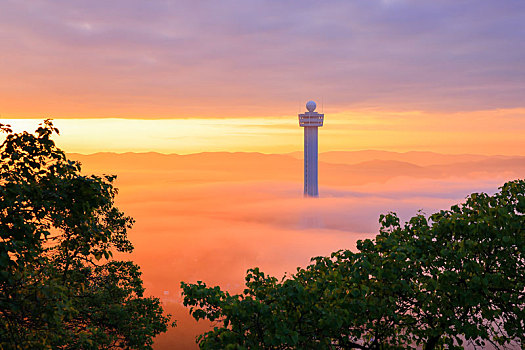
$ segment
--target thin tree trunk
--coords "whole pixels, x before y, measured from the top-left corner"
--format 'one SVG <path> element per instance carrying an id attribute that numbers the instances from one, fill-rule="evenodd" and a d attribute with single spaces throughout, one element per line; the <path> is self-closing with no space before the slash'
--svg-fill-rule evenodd
<path id="1" fill-rule="evenodd" d="M 441 336 L 433 336 L 435 337 L 430 337 L 426 344 L 425 343 L 424 350 L 434 350 L 436 346 L 437 345 L 439 340 L 440 340 Z"/>

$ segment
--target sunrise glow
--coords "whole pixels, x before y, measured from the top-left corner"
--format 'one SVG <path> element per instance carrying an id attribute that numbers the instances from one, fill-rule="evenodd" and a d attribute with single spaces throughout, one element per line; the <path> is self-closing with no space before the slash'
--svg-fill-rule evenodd
<path id="1" fill-rule="evenodd" d="M 427 215 L 463 201 L 471 192 L 495 193 L 501 184 L 525 177 L 525 2 L 517 0 L 420 0 L 192 1 L 109 0 L 105 1 L 8 0 L 0 2 L 0 123 L 11 125 L 15 132 L 32 132 L 47 118 L 61 133 L 51 137 L 70 159 L 81 162 L 83 175 L 116 174 L 116 205 L 137 221 L 128 234 L 136 250 L 116 256 L 140 264 L 147 296 L 157 297 L 179 323 L 155 339 L 154 349 L 196 349 L 195 336 L 211 329 L 210 322 L 196 322 L 182 304 L 180 283 L 202 281 L 236 293 L 243 289 L 246 269 L 257 266 L 280 279 L 309 264 L 310 258 L 342 249 L 355 250 L 357 240 L 376 237 L 379 214 L 395 211 L 404 221 L 420 211 Z M 299 127 L 298 114 L 305 112 L 308 100 L 316 100 L 318 113 L 324 113 L 324 125 L 319 131 L 319 198 L 303 198 L 303 128 Z M 0 144 L 7 134 L 0 133 Z"/>
<path id="2" fill-rule="evenodd" d="M 121 119 L 111 118 L 89 119 L 54 119 L 54 123 L 62 133 L 56 140 L 66 151 L 86 154 L 100 152 L 152 152 L 185 154 L 214 151 L 241 152 L 286 153 L 301 150 L 302 131 L 298 128 L 297 118 L 291 110 L 289 116 L 256 118 L 189 118 L 167 119 Z M 320 141 L 320 151 L 377 149 L 403 152 L 418 150 L 452 154 L 471 153 L 514 155 L 525 155 L 525 126 L 520 122 L 525 116 L 525 109 L 510 109 L 447 113 L 431 113 L 419 111 L 407 112 L 393 112 L 366 110 L 328 114 Z M 2 119 L 4 123 L 12 125 L 15 130 L 34 130 L 43 119 Z"/>

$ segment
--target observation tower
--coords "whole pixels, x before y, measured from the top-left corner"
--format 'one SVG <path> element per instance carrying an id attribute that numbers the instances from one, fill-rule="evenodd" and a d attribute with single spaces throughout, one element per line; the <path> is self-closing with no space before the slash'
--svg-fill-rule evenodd
<path id="1" fill-rule="evenodd" d="M 304 127 L 304 197 L 319 197 L 318 186 L 318 127 L 323 127 L 324 115 L 316 112 L 315 113 L 316 105 L 315 101 L 308 101 L 306 104 L 307 112 L 298 115 L 300 127 Z"/>

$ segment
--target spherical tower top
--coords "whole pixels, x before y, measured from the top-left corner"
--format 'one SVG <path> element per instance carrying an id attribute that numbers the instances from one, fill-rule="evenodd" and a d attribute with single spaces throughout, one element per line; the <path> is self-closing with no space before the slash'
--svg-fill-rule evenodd
<path id="1" fill-rule="evenodd" d="M 313 101 L 311 100 L 306 103 L 306 107 L 309 112 L 314 112 L 314 111 L 316 108 L 316 103 Z"/>

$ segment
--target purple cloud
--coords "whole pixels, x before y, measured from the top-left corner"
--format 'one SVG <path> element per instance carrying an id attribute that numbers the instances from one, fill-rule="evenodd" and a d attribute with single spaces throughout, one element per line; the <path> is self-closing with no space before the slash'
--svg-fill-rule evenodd
<path id="1" fill-rule="evenodd" d="M 353 1 L 169 1 L 123 0 L 103 2 L 38 0 L 30 2 L 11 0 L 0 3 L 0 35 L 3 51 L 0 61 L 0 73 L 20 77 L 20 94 L 24 94 L 24 85 L 45 84 L 47 88 L 63 97 L 74 95 L 90 96 L 105 95 L 117 101 L 134 96 L 153 99 L 151 103 L 166 103 L 164 99 L 172 95 L 175 100 L 196 100 L 208 103 L 248 106 L 270 100 L 293 106 L 305 96 L 325 96 L 326 102 L 341 109 L 357 106 L 388 106 L 396 108 L 437 110 L 480 109 L 523 107 L 525 88 L 525 47 L 522 42 L 525 35 L 525 2 L 512 0 L 492 1 L 417 1 L 413 0 Z M 0 91 L 13 86 L 3 81 Z"/>

